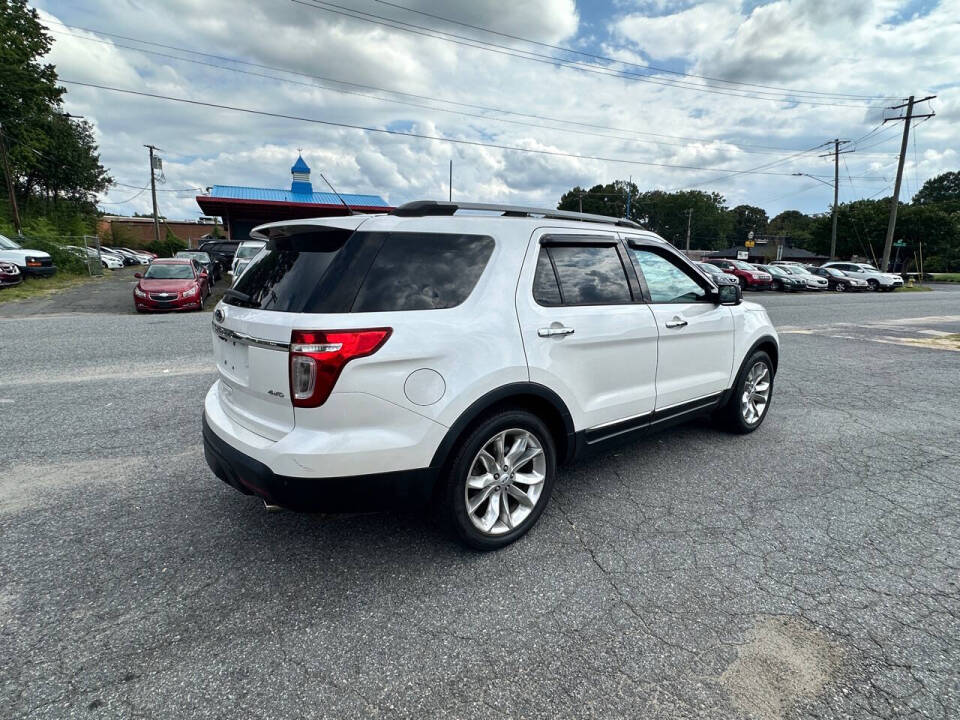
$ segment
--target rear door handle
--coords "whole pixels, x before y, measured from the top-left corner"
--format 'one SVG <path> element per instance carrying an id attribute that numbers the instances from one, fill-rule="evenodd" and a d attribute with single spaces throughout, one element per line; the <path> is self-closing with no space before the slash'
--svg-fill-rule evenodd
<path id="1" fill-rule="evenodd" d="M 688 325 L 687 321 L 679 317 L 675 317 L 671 320 L 666 322 L 665 325 L 668 328 L 681 328 Z"/>
<path id="2" fill-rule="evenodd" d="M 554 327 L 540 328 L 538 331 L 538 336 L 543 337 L 560 336 L 573 334 L 575 332 L 574 328 L 566 327 Z"/>

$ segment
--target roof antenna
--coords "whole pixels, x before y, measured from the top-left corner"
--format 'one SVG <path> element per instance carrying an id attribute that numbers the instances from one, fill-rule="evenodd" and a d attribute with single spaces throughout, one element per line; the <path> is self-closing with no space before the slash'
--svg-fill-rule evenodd
<path id="1" fill-rule="evenodd" d="M 320 175 L 321 179 L 326 183 L 344 206 L 346 209 L 348 215 L 352 215 L 356 214 L 344 200 L 343 198 L 321 172 Z"/>

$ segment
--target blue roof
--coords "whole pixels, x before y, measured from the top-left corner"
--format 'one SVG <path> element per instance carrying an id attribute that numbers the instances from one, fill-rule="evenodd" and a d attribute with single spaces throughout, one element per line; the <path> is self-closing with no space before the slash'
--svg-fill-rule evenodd
<path id="1" fill-rule="evenodd" d="M 298 159 L 292 167 L 291 169 L 291 173 L 310 173 L 310 168 L 303 159 L 302 155 L 298 155 Z"/>
<path id="2" fill-rule="evenodd" d="M 295 193 L 289 190 L 251 187 L 213 185 L 209 197 L 214 198 L 291 203 L 300 203 L 330 205 L 342 205 L 336 194 L 327 192 Z M 345 202 L 351 206 L 382 207 L 390 207 L 383 198 L 377 195 L 341 194 Z"/>

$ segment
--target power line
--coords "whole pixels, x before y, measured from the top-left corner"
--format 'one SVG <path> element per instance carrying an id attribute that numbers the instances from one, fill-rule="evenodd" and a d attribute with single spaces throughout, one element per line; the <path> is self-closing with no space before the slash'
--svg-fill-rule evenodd
<path id="1" fill-rule="evenodd" d="M 763 97 L 772 94 L 758 90 L 748 94 L 675 81 L 656 79 L 646 75 L 622 70 L 612 70 L 599 65 L 562 59 L 557 57 L 514 48 L 392 19 L 320 0 L 290 0 L 295 3 L 314 9 L 332 13 L 414 34 L 502 55 L 520 58 L 553 66 L 560 65 L 585 72 L 633 80 L 658 85 L 739 98 L 797 104 L 838 107 L 863 108 L 872 106 L 802 100 L 781 96 Z"/>
<path id="2" fill-rule="evenodd" d="M 678 71 L 662 67 L 640 64 L 539 41 L 493 30 L 482 26 L 473 25 L 465 22 L 408 7 L 385 0 L 373 0 L 381 4 L 413 13 L 487 33 L 589 58 L 685 77 L 736 85 L 772 90 L 793 95 L 805 95 L 851 99 L 886 100 L 893 99 L 874 95 L 865 95 L 794 89 L 700 75 Z"/>
<path id="3" fill-rule="evenodd" d="M 142 188 L 136 194 L 125 200 L 121 201 L 98 201 L 97 204 L 100 205 L 120 205 L 128 203 L 134 200 L 144 193 L 150 186 L 148 184 Z"/>
<path id="4" fill-rule="evenodd" d="M 615 163 L 684 170 L 724 172 L 731 175 L 750 174 L 784 176 L 791 173 L 761 172 L 750 170 L 738 170 L 653 162 L 631 159 L 579 154 L 561 151 L 522 147 L 457 138 L 453 138 L 384 128 L 379 128 L 266 111 L 133 90 L 79 81 L 60 79 L 62 83 L 185 104 L 244 113 L 350 129 L 366 132 L 444 142 L 476 147 L 483 147 L 523 153 Z"/>
<path id="5" fill-rule="evenodd" d="M 399 91 L 322 76 L 314 75 L 280 67 L 250 62 L 230 57 L 211 54 L 190 49 L 102 31 L 97 29 L 74 27 L 58 22 L 63 27 L 148 45 L 227 62 L 299 76 L 318 82 L 325 82 L 433 102 L 544 121 L 557 122 L 583 128 L 600 129 L 646 136 L 689 141 L 693 143 L 721 143 L 734 146 L 752 154 L 775 154 L 748 150 L 754 148 L 779 152 L 795 150 L 791 148 L 737 142 L 721 138 L 708 138 L 673 135 L 577 121 L 561 118 L 494 107 Z M 50 32 L 87 41 L 196 64 L 286 82 L 330 90 L 336 92 L 444 112 L 456 112 L 448 109 L 422 105 L 315 84 L 301 83 L 292 80 L 242 70 L 174 55 L 56 30 Z M 528 125 L 505 119 L 460 112 L 465 116 Z M 657 142 L 663 145 L 680 145 L 676 143 Z M 598 136 L 625 139 L 607 135 Z M 531 126 L 539 128 L 544 127 L 538 124 Z M 550 128 L 555 130 L 566 131 L 561 128 Z"/>
<path id="6" fill-rule="evenodd" d="M 692 143 L 665 142 L 661 140 L 645 140 L 631 137 L 586 131 L 582 129 L 564 128 L 479 114 L 382 97 L 365 93 L 321 85 L 316 80 L 310 83 L 298 81 L 273 75 L 234 68 L 131 46 L 54 30 L 54 34 L 67 36 L 91 42 L 98 42 L 117 47 L 236 73 L 273 80 L 285 83 L 320 89 L 418 108 L 492 121 L 506 123 L 543 130 L 547 129 L 561 132 L 662 146 L 689 147 Z M 734 143 L 716 139 L 709 141 L 699 141 L 695 144 L 702 142 L 727 144 L 739 147 L 747 154 L 773 155 L 779 153 L 768 151 L 748 150 Z M 568 121 L 541 116 L 541 119 L 562 122 Z"/>

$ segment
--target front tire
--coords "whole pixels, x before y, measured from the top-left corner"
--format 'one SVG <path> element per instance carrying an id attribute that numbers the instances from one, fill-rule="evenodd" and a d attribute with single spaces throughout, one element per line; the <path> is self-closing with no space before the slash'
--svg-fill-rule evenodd
<path id="1" fill-rule="evenodd" d="M 838 282 L 833 289 L 837 292 L 844 292 L 846 289 L 846 285 L 842 283 Z"/>
<path id="2" fill-rule="evenodd" d="M 783 286 L 782 282 L 778 280 L 774 280 L 772 284 L 772 290 L 775 291 L 783 291 Z"/>
<path id="3" fill-rule="evenodd" d="M 744 434 L 752 432 L 760 426 L 765 418 L 773 396 L 774 370 L 773 364 L 768 354 L 763 351 L 756 351 L 749 356 L 742 366 L 726 405 L 714 414 L 718 427 L 731 433 Z"/>
<path id="4" fill-rule="evenodd" d="M 871 291 L 878 291 L 880 288 L 879 282 L 875 279 L 868 279 L 868 284 Z"/>
<path id="5" fill-rule="evenodd" d="M 536 416 L 523 410 L 506 410 L 486 419 L 460 441 L 447 475 L 441 510 L 460 541 L 471 548 L 487 551 L 505 547 L 520 538 L 537 522 L 549 499 L 556 476 L 556 454 L 554 440 L 547 426 Z"/>

